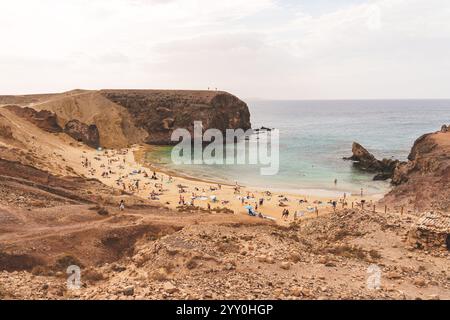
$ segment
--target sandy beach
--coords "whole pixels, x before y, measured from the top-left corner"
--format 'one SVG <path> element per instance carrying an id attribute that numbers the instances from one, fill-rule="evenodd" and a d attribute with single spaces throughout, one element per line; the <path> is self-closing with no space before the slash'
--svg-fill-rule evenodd
<path id="1" fill-rule="evenodd" d="M 304 219 L 334 213 L 333 201 L 338 209 L 356 207 L 361 207 L 361 200 L 365 201 L 365 206 L 371 208 L 383 195 L 356 196 L 347 194 L 333 197 L 328 195 L 317 195 L 294 193 L 286 193 L 267 188 L 252 188 L 240 185 L 220 184 L 216 182 L 184 177 L 172 172 L 165 172 L 152 167 L 151 163 L 144 162 L 143 154 L 149 150 L 143 146 L 135 146 L 129 149 L 95 151 L 91 149 L 84 148 L 79 154 L 79 166 L 75 169 L 89 178 L 95 178 L 107 185 L 143 198 L 156 201 L 171 209 L 186 210 L 203 210 L 226 212 L 243 215 L 249 214 L 249 210 L 255 214 L 256 218 L 261 215 L 280 224 L 287 224 L 299 219 Z M 285 209 L 289 210 L 289 215 L 283 218 L 282 214 Z"/>

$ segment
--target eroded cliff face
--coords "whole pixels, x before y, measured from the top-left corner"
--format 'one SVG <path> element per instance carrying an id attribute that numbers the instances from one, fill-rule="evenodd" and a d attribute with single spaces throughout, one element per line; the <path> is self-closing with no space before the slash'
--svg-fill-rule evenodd
<path id="1" fill-rule="evenodd" d="M 226 92 L 204 91 L 147 90 L 104 90 L 100 91 L 103 96 L 129 111 L 134 123 L 138 128 L 143 128 L 148 134 L 145 142 L 151 144 L 161 144 L 166 145 L 173 144 L 170 137 L 174 129 L 181 128 L 188 129 L 192 134 L 194 121 L 201 121 L 204 129 L 214 128 L 222 131 L 239 128 L 246 130 L 251 128 L 250 115 L 247 105 L 236 97 Z"/>
<path id="2" fill-rule="evenodd" d="M 29 106 L 38 111 L 49 111 L 57 116 L 57 125 L 64 129 L 70 121 L 76 120 L 88 126 L 94 125 L 98 128 L 99 140 L 99 145 L 106 148 L 121 148 L 141 143 L 169 145 L 176 143 L 171 141 L 172 131 L 178 128 L 184 128 L 192 132 L 194 121 L 201 121 L 204 129 L 215 128 L 221 130 L 240 128 L 246 130 L 251 128 L 249 111 L 247 105 L 235 96 L 225 92 L 215 91 L 161 90 L 105 90 L 97 91 L 75 90 L 69 92 L 52 95 L 40 95 L 13 97 L 0 97 L 0 101 L 14 101 L 23 108 Z"/>
<path id="3" fill-rule="evenodd" d="M 440 132 L 425 134 L 415 141 L 407 162 L 399 164 L 396 168 L 393 175 L 392 182 L 395 186 L 392 191 L 385 196 L 384 201 L 395 206 L 403 206 L 410 210 L 421 211 L 430 209 L 443 210 L 450 210 L 450 132 L 446 130 L 441 130 Z"/>
<path id="4" fill-rule="evenodd" d="M 87 125 L 83 123 L 78 120 L 72 120 L 67 122 L 64 128 L 64 133 L 70 136 L 74 139 L 87 145 L 93 148 L 98 148 L 100 145 L 100 137 L 98 129 L 96 125 Z"/>
<path id="5" fill-rule="evenodd" d="M 20 117 L 23 118 L 32 123 L 41 129 L 51 133 L 57 133 L 62 132 L 62 128 L 57 124 L 57 118 L 55 114 L 49 111 L 45 110 L 37 111 L 31 108 L 26 107 L 22 107 L 15 105 L 12 105 L 4 107 L 14 113 Z"/>

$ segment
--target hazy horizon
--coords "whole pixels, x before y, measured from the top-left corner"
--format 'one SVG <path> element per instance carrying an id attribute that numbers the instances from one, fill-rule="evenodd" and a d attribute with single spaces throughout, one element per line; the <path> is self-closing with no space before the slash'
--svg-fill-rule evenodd
<path id="1" fill-rule="evenodd" d="M 246 101 L 282 101 L 286 102 L 293 101 L 356 101 L 434 101 L 450 101 L 450 97 L 448 98 L 328 98 L 324 99 L 318 98 L 310 98 L 306 99 L 298 98 L 285 98 L 287 99 L 280 98 L 276 98 L 248 97 L 244 97 L 238 96 L 241 100 Z M 116 90 L 164 90 L 195 91 L 199 90 L 208 91 L 207 89 L 183 89 L 161 88 L 101 88 L 97 89 L 73 89 L 65 91 L 60 92 L 56 91 L 34 92 L 28 93 L 6 93 L 0 92 L 0 96 L 20 96 L 42 94 L 58 94 L 78 90 L 94 91 L 95 90 L 105 90 L 109 89 Z M 235 93 L 227 91 L 228 93 L 235 94 Z"/>

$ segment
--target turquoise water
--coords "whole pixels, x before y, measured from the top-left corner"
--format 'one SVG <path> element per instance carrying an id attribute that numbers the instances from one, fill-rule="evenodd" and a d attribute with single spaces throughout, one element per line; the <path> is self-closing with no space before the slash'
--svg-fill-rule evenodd
<path id="1" fill-rule="evenodd" d="M 438 130 L 445 123 L 450 124 L 450 100 L 369 100 L 359 101 L 247 101 L 250 109 L 253 129 L 263 126 L 280 129 L 280 170 L 276 176 L 260 176 L 259 166 L 241 165 L 224 166 L 218 165 L 173 165 L 170 160 L 170 148 L 162 147 L 155 153 L 148 155 L 148 159 L 152 162 L 170 169 L 179 171 L 189 176 L 232 183 L 237 182 L 250 186 L 292 191 L 309 194 L 345 192 L 358 192 L 362 187 L 366 193 L 377 194 L 387 192 L 390 183 L 372 181 L 373 175 L 365 174 L 354 169 L 350 162 L 341 159 L 351 154 L 352 141 L 358 141 L 378 158 L 389 157 L 405 160 L 415 140 L 422 134 Z M 338 183 L 334 184 L 336 178 Z"/>

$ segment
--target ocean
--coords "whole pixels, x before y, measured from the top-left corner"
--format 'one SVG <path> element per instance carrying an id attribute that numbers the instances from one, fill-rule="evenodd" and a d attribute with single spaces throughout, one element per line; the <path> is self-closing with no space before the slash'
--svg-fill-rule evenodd
<path id="1" fill-rule="evenodd" d="M 247 100 L 253 128 L 266 127 L 280 129 L 280 165 L 279 174 L 272 176 L 261 176 L 259 166 L 249 165 L 175 165 L 170 161 L 170 147 L 157 147 L 155 151 L 148 154 L 147 159 L 156 165 L 196 178 L 233 183 L 237 181 L 241 184 L 252 187 L 305 194 L 335 195 L 344 193 L 359 193 L 362 187 L 366 194 L 382 194 L 390 190 L 389 181 L 373 181 L 373 175 L 354 169 L 351 162 L 342 159 L 350 155 L 353 141 L 359 142 L 378 158 L 392 158 L 406 160 L 414 141 L 424 133 L 438 131 L 442 124 L 450 124 L 450 100 L 391 100 L 285 101 Z"/>

